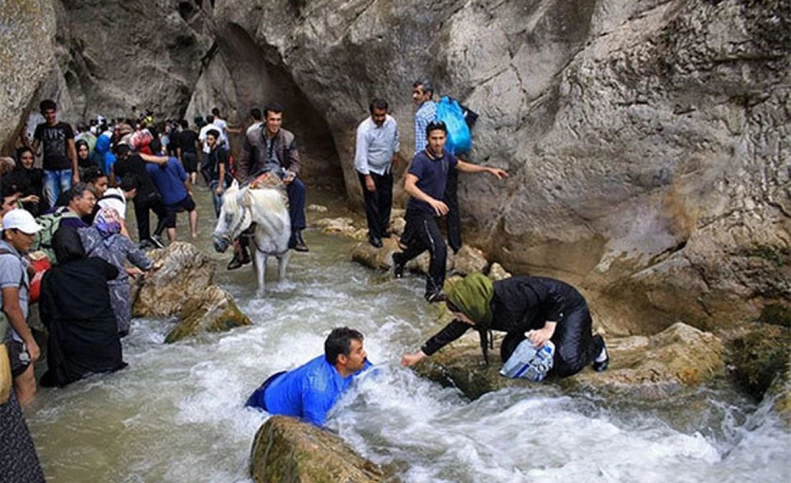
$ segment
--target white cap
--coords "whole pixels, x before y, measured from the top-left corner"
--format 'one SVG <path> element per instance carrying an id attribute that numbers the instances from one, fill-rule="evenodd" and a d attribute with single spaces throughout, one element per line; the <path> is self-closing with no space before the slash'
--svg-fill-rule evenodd
<path id="1" fill-rule="evenodd" d="M 5 214 L 2 220 L 2 230 L 15 229 L 27 234 L 36 234 L 42 227 L 37 223 L 32 215 L 26 210 L 17 208 Z"/>
<path id="2" fill-rule="evenodd" d="M 126 209 L 126 203 L 124 193 L 120 188 L 108 188 L 102 198 L 97 202 L 101 208 L 113 208 L 119 215 L 123 219 L 125 219 Z"/>

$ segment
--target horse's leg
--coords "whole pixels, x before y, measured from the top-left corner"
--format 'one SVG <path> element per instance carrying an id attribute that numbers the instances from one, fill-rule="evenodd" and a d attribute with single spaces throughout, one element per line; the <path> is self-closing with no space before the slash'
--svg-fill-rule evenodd
<path id="1" fill-rule="evenodd" d="M 257 273 L 258 289 L 259 294 L 263 293 L 265 285 L 266 259 L 267 258 L 266 254 L 262 253 L 258 249 L 254 249 L 255 257 L 255 265 Z"/>
<path id="2" fill-rule="evenodd" d="M 285 278 L 286 271 L 290 258 L 291 252 L 290 250 L 277 257 L 278 261 L 278 280 L 280 281 Z"/>

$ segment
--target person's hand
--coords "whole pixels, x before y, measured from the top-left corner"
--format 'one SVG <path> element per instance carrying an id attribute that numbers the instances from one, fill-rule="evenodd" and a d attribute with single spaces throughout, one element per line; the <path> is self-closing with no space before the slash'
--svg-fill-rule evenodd
<path id="1" fill-rule="evenodd" d="M 143 275 L 144 272 L 140 269 L 136 267 L 125 268 L 126 273 L 130 276 L 134 277 L 135 276 Z"/>
<path id="2" fill-rule="evenodd" d="M 28 202 L 37 203 L 41 200 L 38 196 L 34 195 L 33 195 L 29 195 L 19 199 L 18 201 L 25 203 L 30 203 Z"/>
<path id="3" fill-rule="evenodd" d="M 79 173 L 78 172 L 74 172 L 72 176 L 72 181 L 75 185 L 79 183 L 80 181 Z"/>
<path id="4" fill-rule="evenodd" d="M 404 354 L 402 357 L 401 364 L 406 367 L 410 367 L 416 364 L 425 358 L 426 354 L 421 351 L 411 354 Z"/>
<path id="5" fill-rule="evenodd" d="M 286 176 L 283 180 L 284 184 L 288 185 L 291 184 L 296 177 L 296 173 L 289 171 L 288 170 Z"/>
<path id="6" fill-rule="evenodd" d="M 499 179 L 503 179 L 508 177 L 509 176 L 507 172 L 501 169 L 497 168 L 489 168 L 487 171 L 491 174 L 495 176 Z"/>
<path id="7" fill-rule="evenodd" d="M 217 195 L 218 196 L 222 196 L 223 192 L 223 189 L 221 185 L 218 185 L 215 190 L 215 192 Z"/>
<path id="8" fill-rule="evenodd" d="M 525 334 L 530 341 L 536 348 L 540 348 L 544 346 L 546 342 L 550 340 L 552 336 L 554 331 L 548 328 L 544 327 L 545 328 L 530 331 Z"/>
<path id="9" fill-rule="evenodd" d="M 437 215 L 440 216 L 447 214 L 449 210 L 448 206 L 444 202 L 437 200 L 433 199 L 427 203 L 434 209 L 434 210 Z"/>
<path id="10" fill-rule="evenodd" d="M 24 340 L 31 360 L 31 365 L 39 360 L 41 354 L 40 349 L 34 338 L 31 336 L 28 340 Z"/>
<path id="11" fill-rule="evenodd" d="M 371 175 L 365 175 L 365 180 L 366 190 L 370 192 L 375 192 L 376 190 L 375 184 L 373 179 Z"/>

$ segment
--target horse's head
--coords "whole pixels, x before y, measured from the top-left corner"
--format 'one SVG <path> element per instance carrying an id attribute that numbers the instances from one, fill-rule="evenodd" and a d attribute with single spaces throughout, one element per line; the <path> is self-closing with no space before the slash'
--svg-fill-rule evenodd
<path id="1" fill-rule="evenodd" d="M 240 189 L 237 181 L 234 181 L 230 187 L 226 190 L 222 198 L 222 206 L 216 227 L 213 233 L 212 237 L 215 250 L 219 252 L 225 252 L 233 240 L 249 227 L 252 223 L 252 217 L 250 211 L 250 201 L 247 187 Z"/>

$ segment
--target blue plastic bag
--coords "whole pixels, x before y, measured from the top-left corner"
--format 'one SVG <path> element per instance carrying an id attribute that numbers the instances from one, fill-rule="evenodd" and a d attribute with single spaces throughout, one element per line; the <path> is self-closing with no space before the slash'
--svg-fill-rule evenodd
<path id="1" fill-rule="evenodd" d="M 456 100 L 444 95 L 437 104 L 436 120 L 444 122 L 447 128 L 447 140 L 445 148 L 450 152 L 455 155 L 466 153 L 472 148 L 472 142 L 471 133 L 464 116 L 462 109 Z"/>

